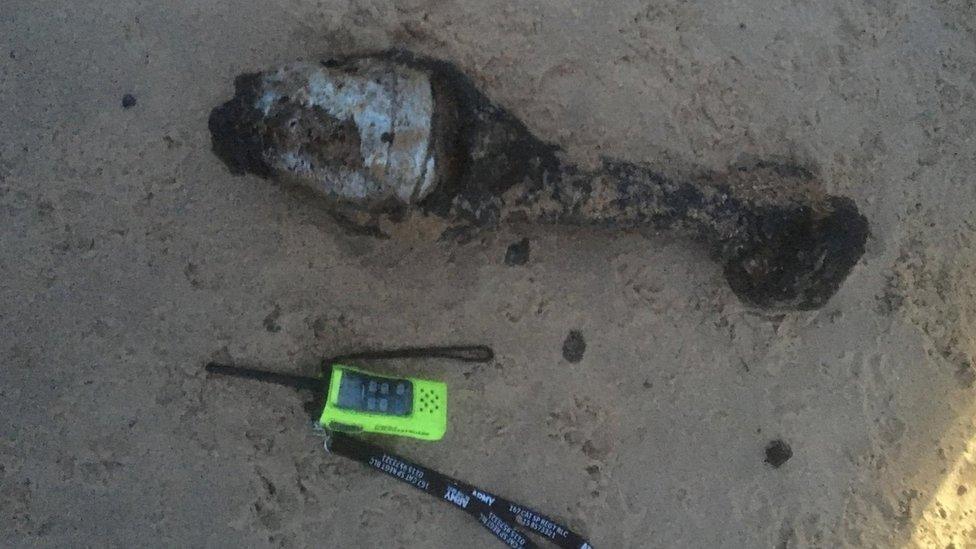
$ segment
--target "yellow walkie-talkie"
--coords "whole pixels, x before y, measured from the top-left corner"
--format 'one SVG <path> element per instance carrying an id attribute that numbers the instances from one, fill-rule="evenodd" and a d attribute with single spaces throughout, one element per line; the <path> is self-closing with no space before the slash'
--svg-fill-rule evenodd
<path id="1" fill-rule="evenodd" d="M 445 347 L 414 348 L 353 354 L 326 360 L 323 365 L 321 377 L 311 377 L 211 363 L 205 366 L 209 373 L 230 375 L 285 385 L 316 392 L 315 418 L 322 427 L 330 431 L 379 433 L 434 441 L 442 439 L 447 429 L 447 386 L 444 382 L 408 377 L 396 377 L 378 374 L 341 364 L 340 362 L 390 359 L 397 358 L 444 358 L 470 362 L 488 362 L 494 357 L 492 350 L 485 346 L 453 346 Z"/>
<path id="2" fill-rule="evenodd" d="M 367 432 L 389 434 L 428 440 L 440 440 L 444 436 L 447 426 L 447 385 L 442 382 L 413 378 L 398 378 L 379 375 L 343 365 L 333 364 L 328 389 L 319 423 L 328 430 L 348 432 Z"/>

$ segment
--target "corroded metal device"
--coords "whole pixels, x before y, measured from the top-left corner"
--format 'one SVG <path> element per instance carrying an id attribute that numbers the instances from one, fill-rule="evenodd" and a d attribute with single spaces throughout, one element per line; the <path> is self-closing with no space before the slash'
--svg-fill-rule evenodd
<path id="1" fill-rule="evenodd" d="M 833 295 L 863 254 L 869 224 L 851 199 L 827 194 L 821 181 L 805 168 L 790 164 L 759 161 L 722 172 L 706 172 L 684 178 L 670 177 L 647 166 L 609 159 L 595 170 L 584 170 L 565 161 L 557 148 L 536 138 L 523 123 L 483 95 L 463 73 L 448 63 L 396 51 L 313 63 L 296 63 L 259 73 L 244 74 L 235 79 L 236 96 L 213 110 L 209 120 L 213 149 L 233 173 L 246 173 L 300 184 L 327 198 L 336 211 L 362 222 L 363 216 L 417 212 L 446 219 L 456 227 L 488 227 L 507 221 L 589 225 L 624 229 L 646 227 L 683 232 L 705 243 L 713 257 L 722 264 L 727 282 L 742 300 L 758 307 L 808 309 L 821 307 Z"/>

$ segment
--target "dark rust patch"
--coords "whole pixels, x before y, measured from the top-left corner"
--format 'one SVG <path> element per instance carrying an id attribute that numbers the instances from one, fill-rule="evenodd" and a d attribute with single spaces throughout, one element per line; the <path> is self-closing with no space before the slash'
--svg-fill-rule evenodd
<path id="1" fill-rule="evenodd" d="M 264 141 L 267 145 L 265 154 L 275 155 L 277 151 L 299 151 L 303 158 L 311 162 L 310 169 L 314 169 L 318 166 L 342 166 L 353 170 L 360 169 L 363 164 L 358 127 L 352 119 L 341 120 L 329 114 L 319 106 L 308 108 L 293 102 L 281 102 L 267 118 Z"/>

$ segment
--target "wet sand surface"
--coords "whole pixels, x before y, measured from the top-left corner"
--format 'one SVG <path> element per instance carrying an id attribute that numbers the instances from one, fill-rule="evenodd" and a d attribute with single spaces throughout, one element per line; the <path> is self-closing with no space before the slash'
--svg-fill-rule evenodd
<path id="1" fill-rule="evenodd" d="M 0 499 L 0 546 L 168 546 L 489 547 L 497 543 L 470 518 L 400 484 L 322 452 L 298 399 L 289 389 L 205 378 L 201 366 L 210 359 L 309 372 L 324 355 L 404 345 L 479 342 L 494 346 L 496 360 L 481 366 L 402 360 L 373 367 L 448 381 L 451 399 L 449 432 L 442 443 L 381 439 L 403 455 L 564 519 L 601 547 L 976 547 L 976 459 L 973 352 L 976 329 L 976 11 L 964 0 L 883 3 L 703 2 L 547 3 L 295 0 L 178 2 L 6 0 L 0 7 Z M 581 166 L 598 166 L 602 156 L 652 164 L 663 173 L 680 175 L 693 166 L 719 171 L 749 159 L 780 159 L 812 169 L 831 193 L 852 198 L 872 225 L 865 254 L 834 297 L 818 311 L 768 312 L 742 304 L 702 248 L 670 234 L 514 224 L 461 241 L 440 239 L 440 227 L 422 220 L 385 227 L 391 238 L 351 234 L 311 195 L 252 176 L 234 177 L 210 150 L 208 112 L 231 95 L 234 76 L 294 61 L 383 50 L 393 46 L 448 60 L 468 74 L 480 89 Z"/>

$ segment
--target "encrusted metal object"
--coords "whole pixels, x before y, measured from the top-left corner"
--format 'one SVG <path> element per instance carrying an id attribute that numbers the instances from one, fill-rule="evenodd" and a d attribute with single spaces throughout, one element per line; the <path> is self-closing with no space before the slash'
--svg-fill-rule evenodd
<path id="1" fill-rule="evenodd" d="M 297 63 L 261 73 L 239 75 L 234 98 L 214 109 L 209 118 L 214 151 L 235 174 L 247 173 L 299 183 L 330 199 L 336 208 L 385 213 L 412 209 L 474 227 L 488 227 L 510 220 L 626 228 L 648 226 L 691 234 L 707 244 L 712 255 L 723 264 L 726 279 L 739 298 L 759 307 L 810 309 L 820 307 L 834 294 L 863 253 L 869 225 L 851 199 L 826 194 L 820 181 L 803 167 L 765 162 L 686 180 L 671 179 L 646 166 L 609 159 L 598 170 L 582 170 L 562 159 L 557 148 L 534 137 L 523 123 L 485 97 L 464 74 L 446 62 L 416 57 L 404 51 L 316 63 Z"/>

